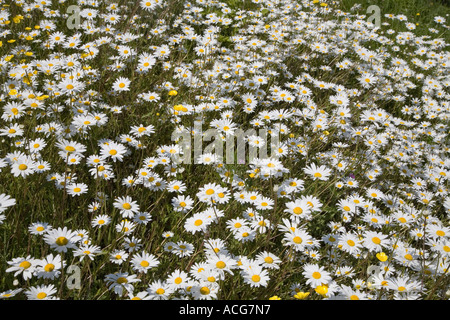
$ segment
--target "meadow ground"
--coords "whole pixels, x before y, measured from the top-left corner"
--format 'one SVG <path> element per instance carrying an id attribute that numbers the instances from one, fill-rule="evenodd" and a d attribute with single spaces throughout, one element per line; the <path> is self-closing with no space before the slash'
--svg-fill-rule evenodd
<path id="1" fill-rule="evenodd" d="M 0 0 L 0 299 L 78 299 L 85 300 L 170 299 L 397 300 L 416 299 L 449 300 L 450 235 L 449 214 L 450 143 L 449 8 L 445 1 L 407 0 L 370 0 L 310 1 L 273 0 L 184 1 L 172 0 L 112 1 Z"/>

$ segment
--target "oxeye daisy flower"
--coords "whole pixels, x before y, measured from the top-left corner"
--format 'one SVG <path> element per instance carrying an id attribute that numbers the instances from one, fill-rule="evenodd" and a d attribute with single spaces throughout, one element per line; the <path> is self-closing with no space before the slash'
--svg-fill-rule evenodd
<path id="1" fill-rule="evenodd" d="M 142 100 L 150 102 L 158 102 L 160 99 L 160 95 L 158 93 L 154 92 L 148 92 L 144 93 L 140 96 Z"/>
<path id="2" fill-rule="evenodd" d="M 232 271 L 236 266 L 236 262 L 234 259 L 227 255 L 223 254 L 214 254 L 216 255 L 211 255 L 208 259 L 208 263 L 211 269 L 218 271 L 220 275 L 223 275 L 225 271 L 231 274 L 234 272 Z"/>
<path id="3" fill-rule="evenodd" d="M 313 288 L 314 288 L 320 285 L 327 284 L 332 280 L 331 275 L 330 273 L 326 271 L 324 267 L 319 266 L 315 264 L 308 264 L 304 266 L 304 270 L 302 274 L 307 278 L 306 284 L 308 284 Z"/>
<path id="4" fill-rule="evenodd" d="M 17 288 L 19 289 L 8 290 L 0 293 L 0 299 L 5 299 L 10 298 L 15 296 L 19 293 L 23 291 L 23 289 L 21 288 Z"/>
<path id="5" fill-rule="evenodd" d="M 0 168 L 6 167 L 8 164 L 6 161 L 6 159 L 4 159 L 0 158 Z"/>
<path id="6" fill-rule="evenodd" d="M 74 154 L 70 154 L 67 156 L 66 163 L 69 165 L 76 165 L 80 164 L 82 157 L 80 155 Z"/>
<path id="7" fill-rule="evenodd" d="M 119 77 L 113 84 L 113 90 L 117 92 L 124 91 L 128 91 L 130 90 L 129 85 L 130 87 L 131 81 L 130 80 L 124 77 Z"/>
<path id="8" fill-rule="evenodd" d="M 168 300 L 171 294 L 174 293 L 174 290 L 167 281 L 156 280 L 149 284 L 149 285 L 147 289 L 145 290 L 148 292 L 150 300 Z"/>
<path id="9" fill-rule="evenodd" d="M 102 159 L 107 160 L 105 159 L 111 158 L 114 162 L 118 161 L 122 162 L 124 156 L 127 152 L 128 151 L 126 147 L 122 144 L 113 142 L 109 142 L 101 145 L 101 149 L 100 154 L 102 158 Z"/>
<path id="10" fill-rule="evenodd" d="M 132 252 L 139 250 L 142 246 L 141 241 L 142 240 L 133 236 L 131 237 L 132 238 L 128 237 L 123 240 L 125 241 L 124 246 L 127 251 Z"/>
<path id="11" fill-rule="evenodd" d="M 86 184 L 82 183 L 70 183 L 66 188 L 68 194 L 74 197 L 86 193 L 88 190 L 88 188 Z"/>
<path id="12" fill-rule="evenodd" d="M 154 130 L 154 126 L 153 125 L 149 125 L 145 126 L 141 124 L 142 125 L 136 126 L 132 126 L 130 132 L 133 135 L 138 138 L 143 136 L 147 136 L 155 132 Z"/>
<path id="13" fill-rule="evenodd" d="M 193 208 L 193 206 L 194 202 L 190 196 L 178 195 L 178 196 L 172 199 L 172 205 L 175 211 L 184 213 L 187 212 Z"/>
<path id="14" fill-rule="evenodd" d="M 6 194 L 2 193 L 1 195 L 0 193 L 0 213 L 4 212 L 8 208 L 15 205 L 16 204 L 16 200 L 10 196 Z"/>
<path id="15" fill-rule="evenodd" d="M 124 197 L 120 197 L 116 198 L 113 204 L 114 207 L 120 210 L 121 215 L 125 218 L 133 218 L 134 215 L 140 211 L 140 207 L 136 200 L 135 202 L 130 196 L 126 196 Z"/>
<path id="16" fill-rule="evenodd" d="M 256 231 L 251 228 L 252 227 L 246 226 L 244 226 L 240 228 L 240 229 L 233 233 L 234 238 L 239 241 L 244 243 L 249 241 L 253 241 L 255 239 L 256 235 Z"/>
<path id="17" fill-rule="evenodd" d="M 415 220 L 411 214 L 402 210 L 397 210 L 399 211 L 395 211 L 391 217 L 390 216 L 392 222 L 401 226 L 405 226 L 409 225 Z"/>
<path id="18" fill-rule="evenodd" d="M 304 190 L 304 181 L 300 179 L 296 178 L 291 178 L 282 183 L 285 185 L 285 189 L 287 193 L 295 192 Z"/>
<path id="19" fill-rule="evenodd" d="M 305 167 L 304 172 L 309 175 L 314 179 L 312 180 L 320 180 L 324 181 L 328 180 L 328 179 L 331 174 L 331 169 L 329 169 L 325 166 L 324 165 L 316 166 L 316 164 L 312 163 L 312 164 Z"/>
<path id="20" fill-rule="evenodd" d="M 255 172 L 259 172 L 259 177 L 261 177 L 266 179 L 273 176 L 279 176 L 283 171 L 286 172 L 286 170 L 280 160 L 275 158 L 265 158 L 265 159 L 258 160 L 260 159 L 253 160 L 250 164 L 252 168 L 254 168 L 251 173 L 251 176 L 255 176 Z"/>
<path id="21" fill-rule="evenodd" d="M 14 272 L 14 277 L 19 276 L 17 275 L 22 274 L 24 280 L 31 279 L 35 272 L 39 261 L 33 258 L 29 255 L 27 257 L 23 257 L 15 258 L 11 261 L 6 262 L 12 267 L 7 268 L 4 272 Z"/>
<path id="22" fill-rule="evenodd" d="M 111 223 L 111 218 L 107 215 L 105 214 L 104 214 L 96 216 L 94 219 L 93 218 L 91 224 L 93 227 L 97 227 L 101 228 Z"/>
<path id="23" fill-rule="evenodd" d="M 140 179 L 132 175 L 131 175 L 123 179 L 122 180 L 122 185 L 126 186 L 127 187 L 131 187 L 135 185 L 140 184 Z"/>
<path id="24" fill-rule="evenodd" d="M 154 255 L 146 253 L 145 251 L 141 253 L 135 253 L 132 258 L 131 261 L 134 270 L 138 272 L 142 272 L 147 273 L 150 269 L 155 267 L 159 265 L 159 262 Z"/>
<path id="25" fill-rule="evenodd" d="M 135 294 L 128 293 L 128 296 L 129 300 L 150 300 L 150 299 L 149 295 L 147 291 L 142 291 Z"/>
<path id="26" fill-rule="evenodd" d="M 71 141 L 63 139 L 63 140 L 57 142 L 56 145 L 60 150 L 59 155 L 60 155 L 62 159 L 66 160 L 67 156 L 70 154 L 74 154 L 83 155 L 83 154 L 86 150 L 86 146 L 80 143 L 75 141 Z"/>
<path id="27" fill-rule="evenodd" d="M 24 178 L 29 175 L 35 172 L 35 162 L 29 158 L 27 157 L 19 157 L 11 166 L 11 173 L 16 177 L 20 176 Z"/>
<path id="28" fill-rule="evenodd" d="M 95 177 L 103 177 L 104 174 L 112 170 L 112 166 L 104 163 L 103 162 L 99 162 L 101 163 L 97 163 L 93 168 L 89 169 L 90 174 Z"/>
<path id="29" fill-rule="evenodd" d="M 384 234 L 380 232 L 368 231 L 367 230 L 364 234 L 363 247 L 371 251 L 379 252 L 383 251 L 383 248 L 387 248 L 389 246 L 390 242 L 387 235 Z"/>
<path id="30" fill-rule="evenodd" d="M 133 221 L 138 224 L 143 224 L 145 225 L 152 220 L 152 219 L 151 215 L 147 212 L 137 212 L 133 218 Z"/>
<path id="31" fill-rule="evenodd" d="M 283 211 L 289 213 L 294 220 L 299 221 L 303 219 L 308 220 L 311 218 L 311 208 L 307 201 L 300 199 L 296 199 L 298 200 L 287 202 L 286 205 L 286 209 Z"/>
<path id="32" fill-rule="evenodd" d="M 342 285 L 340 286 L 341 290 L 339 294 L 339 297 L 341 297 L 346 300 L 368 300 L 368 297 L 366 293 L 362 292 L 359 290 L 355 290 L 350 287 L 345 285 Z"/>
<path id="33" fill-rule="evenodd" d="M 261 199 L 255 204 L 257 210 L 268 210 L 272 209 L 274 204 L 274 200 L 271 199 L 266 197 L 261 197 Z"/>
<path id="34" fill-rule="evenodd" d="M 36 173 L 40 173 L 48 171 L 52 168 L 51 167 L 50 163 L 46 161 L 39 160 L 35 162 L 35 171 Z"/>
<path id="35" fill-rule="evenodd" d="M 421 286 L 420 282 L 412 280 L 407 277 L 399 277 L 395 278 L 391 278 L 387 286 L 389 289 L 395 291 L 396 293 L 403 294 L 409 293 L 410 291 L 417 290 Z"/>
<path id="36" fill-rule="evenodd" d="M 132 293 L 134 290 L 133 283 L 136 283 L 141 281 L 139 278 L 138 280 L 136 275 L 130 275 L 127 273 L 119 273 L 121 272 L 113 274 L 108 274 L 105 278 L 105 282 L 107 282 L 108 288 L 121 297 L 124 292 L 124 290 L 129 293 Z"/>
<path id="37" fill-rule="evenodd" d="M 64 79 L 58 84 L 58 87 L 62 94 L 66 94 L 73 95 L 83 90 L 85 86 L 85 84 L 84 83 L 74 79 L 70 79 L 69 77 Z"/>
<path id="38" fill-rule="evenodd" d="M 25 112 L 26 107 L 22 104 L 18 102 L 12 101 L 6 104 L 3 108 L 4 111 L 1 118 L 6 121 L 12 121 L 12 120 L 21 118 Z"/>
<path id="39" fill-rule="evenodd" d="M 239 231 L 242 227 L 249 227 L 248 221 L 244 219 L 240 218 L 234 218 L 236 219 L 231 219 L 226 222 L 227 227 L 226 228 L 230 230 L 234 233 Z"/>
<path id="40" fill-rule="evenodd" d="M 375 84 L 377 83 L 378 77 L 375 76 L 371 74 L 365 74 L 367 75 L 362 75 L 359 79 L 360 84 L 364 87 L 362 88 L 369 88 Z"/>
<path id="41" fill-rule="evenodd" d="M 109 260 L 110 261 L 113 263 L 120 265 L 125 261 L 128 259 L 129 255 L 130 254 L 123 250 L 113 250 L 115 251 L 111 252 Z"/>
<path id="42" fill-rule="evenodd" d="M 151 55 L 141 55 L 139 58 L 138 68 L 142 68 L 144 72 L 145 71 L 148 70 L 156 63 L 156 59 Z"/>
<path id="43" fill-rule="evenodd" d="M 186 220 L 184 226 L 185 230 L 194 234 L 197 232 L 205 232 L 213 220 L 208 216 L 210 215 L 206 212 L 199 212 L 201 213 L 196 213 L 191 217 Z"/>
<path id="44" fill-rule="evenodd" d="M 167 190 L 170 192 L 174 192 L 181 193 L 185 192 L 187 188 L 184 182 L 183 182 L 179 180 L 174 180 L 167 185 Z"/>
<path id="45" fill-rule="evenodd" d="M 37 278 L 51 279 L 52 280 L 59 277 L 61 273 L 60 269 L 65 267 L 65 262 L 62 260 L 60 255 L 53 256 L 53 254 L 48 254 L 45 258 L 38 261 L 36 270 L 36 274 Z"/>
<path id="46" fill-rule="evenodd" d="M 366 192 L 367 196 L 371 199 L 380 199 L 384 197 L 385 197 L 384 193 L 377 189 L 373 188 L 370 188 L 366 190 Z"/>
<path id="47" fill-rule="evenodd" d="M 173 253 L 180 257 L 184 257 L 192 255 L 192 254 L 194 251 L 195 247 L 190 243 L 184 241 L 180 241 L 176 243 L 176 248 L 171 252 Z"/>
<path id="48" fill-rule="evenodd" d="M 262 267 L 256 265 L 246 269 L 242 272 L 241 273 L 244 279 L 244 282 L 248 284 L 252 287 L 265 287 L 268 285 L 268 281 L 270 280 L 268 273 L 269 272 Z"/>
<path id="49" fill-rule="evenodd" d="M 206 165 L 216 164 L 218 162 L 218 158 L 215 154 L 209 153 L 205 154 L 203 154 L 198 157 L 196 161 L 196 163 Z"/>
<path id="50" fill-rule="evenodd" d="M 338 209 L 343 213 L 346 214 L 352 215 L 356 213 L 357 207 L 353 201 L 345 199 L 340 199 L 337 204 Z"/>
<path id="51" fill-rule="evenodd" d="M 209 282 L 208 277 L 212 276 L 213 277 L 212 282 L 216 282 L 216 277 L 219 277 L 219 273 L 212 271 L 209 267 L 207 263 L 202 261 L 203 262 L 198 262 L 193 264 L 189 272 L 191 276 L 197 280 L 205 280 Z"/>
<path id="52" fill-rule="evenodd" d="M 28 228 L 28 230 L 31 234 L 36 235 L 42 235 L 46 233 L 51 229 L 52 229 L 52 226 L 47 223 L 43 222 L 34 222 L 36 223 L 32 223 Z"/>
<path id="53" fill-rule="evenodd" d="M 285 218 L 282 218 L 282 224 L 278 224 L 278 229 L 279 227 L 280 231 L 291 233 L 295 232 L 295 230 L 299 228 L 299 223 L 295 221 L 290 220 Z"/>
<path id="54" fill-rule="evenodd" d="M 213 283 L 206 281 L 202 281 L 192 287 L 191 291 L 190 291 L 194 299 L 201 300 L 210 300 L 217 299 L 217 294 L 219 290 L 219 286 L 217 283 Z"/>
<path id="55" fill-rule="evenodd" d="M 302 195 L 299 200 L 306 201 L 311 211 L 314 212 L 320 212 L 322 207 L 322 204 L 320 200 L 316 197 L 312 195 Z"/>
<path id="56" fill-rule="evenodd" d="M 270 230 L 271 226 L 270 220 L 266 219 L 263 218 L 265 217 L 258 217 L 257 215 L 251 223 L 251 228 L 257 232 L 260 233 L 265 233 L 269 228 Z"/>
<path id="57" fill-rule="evenodd" d="M 119 223 L 116 224 L 115 228 L 117 232 L 122 233 L 126 235 L 128 235 L 134 231 L 138 225 L 133 222 L 126 219 L 122 219 Z"/>
<path id="58" fill-rule="evenodd" d="M 47 285 L 33 286 L 29 288 L 29 289 L 25 291 L 26 297 L 27 295 L 28 300 L 49 300 L 54 299 L 53 295 L 57 292 L 57 290 L 53 284 L 49 284 L 51 285 Z"/>
<path id="59" fill-rule="evenodd" d="M 77 248 L 76 244 L 80 239 L 76 232 L 70 230 L 66 227 L 60 228 L 48 230 L 44 236 L 44 240 L 50 247 L 58 252 L 67 252 L 68 249 L 75 249 Z"/>
<path id="60" fill-rule="evenodd" d="M 255 258 L 256 262 L 260 263 L 263 267 L 270 269 L 278 269 L 280 268 L 279 264 L 281 263 L 281 259 L 280 259 L 275 255 L 269 252 L 265 251 L 264 252 L 260 252 Z"/>
<path id="61" fill-rule="evenodd" d="M 165 239 L 166 239 L 170 238 L 174 236 L 174 233 L 170 231 L 165 231 L 162 233 L 162 237 Z"/>
<path id="62" fill-rule="evenodd" d="M 341 236 L 338 243 L 338 247 L 342 250 L 351 254 L 352 255 L 356 255 L 360 253 L 362 246 L 361 242 L 357 235 L 350 233 L 346 233 Z"/>
<path id="63" fill-rule="evenodd" d="M 439 240 L 433 250 L 440 253 L 443 257 L 450 257 L 450 241 L 446 239 L 441 239 L 443 240 Z"/>
<path id="64" fill-rule="evenodd" d="M 171 241 L 164 243 L 164 251 L 172 253 L 173 252 L 177 249 L 177 247 L 176 243 L 175 243 Z"/>
<path id="65" fill-rule="evenodd" d="M 178 269 L 176 269 L 176 270 L 172 272 L 166 280 L 171 289 L 174 290 L 184 289 L 188 286 L 191 281 L 188 274 L 185 272 Z"/>
<path id="66" fill-rule="evenodd" d="M 95 245 L 86 244 L 81 246 L 73 252 L 74 256 L 79 257 L 81 262 L 85 257 L 87 257 L 91 260 L 94 260 L 95 255 L 101 252 L 101 248 L 100 247 Z"/>
<path id="67" fill-rule="evenodd" d="M 284 240 L 286 246 L 287 245 L 291 246 L 297 251 L 302 251 L 307 247 L 311 245 L 312 238 L 305 230 L 298 228 L 291 232 L 285 233 L 283 240 Z"/>
<path id="68" fill-rule="evenodd" d="M 215 239 L 208 239 L 204 241 L 204 249 L 207 255 L 214 255 L 219 253 L 224 254 L 228 254 L 228 250 L 225 241 L 221 239 L 217 238 Z"/>

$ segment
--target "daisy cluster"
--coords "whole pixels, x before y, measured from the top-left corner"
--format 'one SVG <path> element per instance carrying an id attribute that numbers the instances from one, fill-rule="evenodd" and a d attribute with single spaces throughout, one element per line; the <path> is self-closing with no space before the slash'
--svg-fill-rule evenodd
<path id="1" fill-rule="evenodd" d="M 405 15 L 384 14 L 380 28 L 367 21 L 367 16 L 343 11 L 340 1 L 276 0 L 229 1 L 201 0 L 186 1 L 146 0 L 131 2 L 91 1 L 0 0 L 0 106 L 1 110 L 0 133 L 0 228 L 12 235 L 2 258 L 1 298 L 56 299 L 74 298 L 105 299 L 445 299 L 450 264 L 449 181 L 450 56 L 444 34 L 449 28 L 445 17 L 436 17 L 426 35 L 421 35 Z M 266 130 L 269 136 L 280 136 L 280 143 L 268 156 L 234 162 L 214 149 L 196 156 L 197 164 L 178 161 L 189 151 L 180 139 L 171 139 L 172 132 L 205 139 L 202 129 L 217 129 L 217 141 L 225 141 L 240 129 Z M 70 264 L 80 267 L 81 288 L 69 290 L 65 270 Z M 273 140 L 247 134 L 246 143 L 262 152 Z M 69 4 L 79 7 L 79 25 L 67 28 Z"/>

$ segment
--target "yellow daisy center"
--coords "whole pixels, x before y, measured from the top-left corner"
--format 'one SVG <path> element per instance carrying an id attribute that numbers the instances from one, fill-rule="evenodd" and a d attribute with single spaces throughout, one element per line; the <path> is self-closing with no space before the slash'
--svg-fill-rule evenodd
<path id="1" fill-rule="evenodd" d="M 174 281 L 175 283 L 176 284 L 180 284 L 182 282 L 182 278 L 181 277 L 177 277 L 177 279 L 176 277 Z"/>
<path id="2" fill-rule="evenodd" d="M 293 242 L 297 244 L 301 244 L 303 241 L 301 237 L 297 236 L 293 238 Z"/>
<path id="3" fill-rule="evenodd" d="M 162 288 L 160 288 L 156 290 L 156 293 L 160 295 L 164 294 L 165 292 L 166 291 Z"/>
<path id="4" fill-rule="evenodd" d="M 55 265 L 50 263 L 48 264 L 44 267 L 44 269 L 46 272 L 50 272 L 54 270 L 55 266 Z"/>
<path id="5" fill-rule="evenodd" d="M 131 209 L 131 205 L 128 203 L 124 203 L 122 206 L 123 208 L 127 210 Z"/>
<path id="6" fill-rule="evenodd" d="M 48 295 L 44 292 L 39 292 L 41 293 L 38 293 L 36 297 L 41 300 L 42 299 L 46 298 L 47 296 Z"/>
<path id="7" fill-rule="evenodd" d="M 149 262 L 144 260 L 141 262 L 140 261 L 140 265 L 143 267 L 148 267 L 149 266 Z"/>
<path id="8" fill-rule="evenodd" d="M 124 277 L 120 277 L 117 279 L 117 283 L 121 284 L 126 283 L 128 283 L 128 280 Z"/>
<path id="9" fill-rule="evenodd" d="M 58 237 L 55 242 L 57 245 L 62 246 L 67 245 L 68 241 L 68 239 L 62 236 L 60 237 Z"/>
<path id="10" fill-rule="evenodd" d="M 205 286 L 204 288 L 203 286 L 200 290 L 200 292 L 202 295 L 206 295 L 210 293 L 210 289 L 209 288 Z"/>

